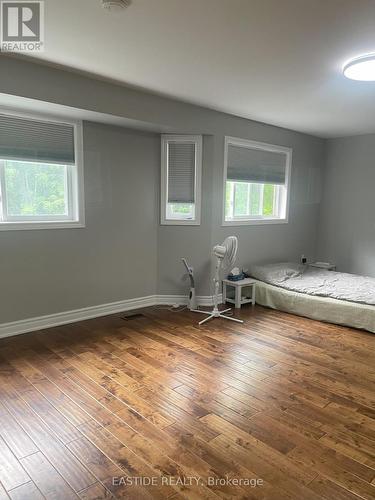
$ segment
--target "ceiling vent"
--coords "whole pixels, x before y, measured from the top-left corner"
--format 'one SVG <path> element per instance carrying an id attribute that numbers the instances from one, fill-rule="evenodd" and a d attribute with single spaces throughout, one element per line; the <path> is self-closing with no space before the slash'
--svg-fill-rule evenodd
<path id="1" fill-rule="evenodd" d="M 131 0 L 101 0 L 102 2 L 102 6 L 104 9 L 111 10 L 111 11 L 124 9 L 128 7 L 131 3 Z"/>

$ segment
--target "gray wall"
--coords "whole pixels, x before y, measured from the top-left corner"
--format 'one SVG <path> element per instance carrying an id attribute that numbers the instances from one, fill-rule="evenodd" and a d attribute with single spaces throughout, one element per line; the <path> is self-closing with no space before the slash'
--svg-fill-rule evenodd
<path id="1" fill-rule="evenodd" d="M 200 226 L 181 226 L 159 225 L 158 232 L 158 294 L 187 294 L 189 282 L 180 259 L 184 256 L 194 268 L 196 278 L 196 294 L 201 295 L 210 295 L 211 270 L 210 266 L 211 262 L 210 256 L 212 241 L 212 207 L 213 185 L 213 154 L 214 138 L 210 136 L 204 136 L 203 141 L 202 176 L 202 209 Z"/>
<path id="2" fill-rule="evenodd" d="M 211 293 L 211 247 L 232 233 L 240 239 L 239 264 L 246 266 L 252 262 L 298 258 L 302 252 L 314 259 L 316 249 L 316 234 L 320 197 L 320 173 L 324 163 L 324 141 L 318 138 L 226 114 L 66 71 L 0 55 L 0 92 L 140 121 L 158 130 L 176 133 L 204 134 L 202 225 L 198 227 L 178 226 L 158 226 L 159 212 L 156 208 L 159 190 L 159 141 L 156 137 L 123 131 L 125 140 L 119 140 L 120 130 L 91 125 L 86 127 L 85 147 L 92 151 L 92 161 L 86 161 L 87 204 L 88 228 L 84 230 L 67 230 L 24 233 L 3 233 L 0 256 L 8 258 L 7 282 L 11 281 L 12 293 L 2 305 L 1 322 L 150 294 L 181 294 L 187 291 L 187 282 L 182 279 L 184 273 L 180 258 L 186 256 L 197 270 L 198 294 L 207 295 Z M 263 226 L 221 227 L 223 181 L 224 135 L 272 143 L 293 148 L 292 192 L 289 224 Z M 137 185 L 148 197 L 146 210 L 134 210 L 138 202 Z M 28 257 L 26 246 L 32 247 L 31 256 L 39 255 L 40 262 L 36 264 L 33 259 L 25 271 L 25 261 Z M 99 163 L 100 174 L 93 174 L 93 185 L 90 189 L 90 165 Z M 102 188 L 105 198 L 103 205 L 96 201 L 96 193 L 101 194 Z M 76 251 L 86 258 L 81 262 L 84 270 L 77 273 L 81 260 L 76 258 Z M 134 278 L 140 271 L 149 273 L 137 282 Z M 69 257 L 61 260 L 52 257 L 64 255 L 65 248 Z M 6 282 L 0 292 L 6 298 Z M 111 209 L 120 208 L 120 214 Z M 111 222 L 110 214 L 118 224 Z M 73 271 L 65 272 L 70 265 Z M 20 265 L 23 273 L 17 272 Z"/>
<path id="3" fill-rule="evenodd" d="M 0 231 L 0 323 L 133 298 L 155 294 L 157 273 L 157 211 L 160 140 L 158 135 L 131 131 L 127 129 L 85 122 L 84 129 L 85 193 L 86 201 L 86 228 L 49 230 Z"/>
<path id="4" fill-rule="evenodd" d="M 374 220 L 375 206 L 375 135 L 360 136 L 328 140 L 327 145 L 326 170 L 324 180 L 324 191 L 319 222 L 318 256 L 320 260 L 330 260 L 337 263 L 338 269 L 342 271 L 375 276 L 375 224 Z"/>
<path id="5" fill-rule="evenodd" d="M 302 252 L 313 260 L 315 256 L 317 233 L 317 226 L 321 193 L 320 177 L 324 162 L 324 144 L 321 140 L 287 131 L 273 128 L 265 128 L 256 123 L 252 130 L 247 131 L 246 135 L 239 130 L 236 135 L 273 144 L 279 144 L 293 148 L 293 159 L 291 183 L 291 195 L 289 219 L 289 224 L 262 225 L 221 227 L 223 182 L 222 178 L 224 138 L 220 138 L 217 145 L 217 156 L 215 182 L 213 229 L 213 239 L 212 244 L 223 241 L 224 237 L 234 234 L 239 238 L 239 244 L 238 263 L 246 267 L 252 263 L 286 260 L 299 261 Z"/>
<path id="6" fill-rule="evenodd" d="M 322 140 L 254 122 L 249 122 L 232 133 L 224 129 L 222 134 L 204 138 L 203 177 L 203 200 L 202 223 L 200 227 L 177 226 L 159 226 L 159 265 L 158 288 L 160 294 L 186 293 L 187 282 L 182 279 L 183 273 L 180 257 L 186 256 L 197 271 L 197 294 L 208 295 L 212 293 L 211 278 L 214 261 L 211 256 L 212 246 L 223 241 L 228 235 L 236 235 L 239 240 L 239 250 L 237 264 L 246 268 L 252 263 L 286 260 L 299 260 L 302 252 L 310 259 L 315 259 L 319 209 L 321 194 L 321 170 L 324 164 L 324 144 Z M 224 144 L 224 134 L 292 147 L 293 153 L 292 182 L 289 223 L 285 224 L 222 227 Z"/>

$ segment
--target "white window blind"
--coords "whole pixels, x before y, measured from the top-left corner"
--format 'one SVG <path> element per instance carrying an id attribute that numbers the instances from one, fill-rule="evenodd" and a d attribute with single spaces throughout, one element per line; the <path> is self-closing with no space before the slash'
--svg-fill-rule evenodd
<path id="1" fill-rule="evenodd" d="M 168 203 L 194 203 L 195 199 L 195 187 L 196 165 L 196 147 L 195 143 L 181 142 L 168 142 Z"/>
<path id="2" fill-rule="evenodd" d="M 12 160 L 53 163 L 71 165 L 75 165 L 74 129 L 74 125 L 25 118 L 14 116 L 0 114 L 0 158 Z"/>
<path id="3" fill-rule="evenodd" d="M 258 149 L 254 149 L 246 147 L 228 144 L 228 151 L 227 179 L 233 181 L 239 181 L 255 183 L 281 185 L 285 184 L 286 174 L 286 154 L 279 152 L 275 152 Z"/>

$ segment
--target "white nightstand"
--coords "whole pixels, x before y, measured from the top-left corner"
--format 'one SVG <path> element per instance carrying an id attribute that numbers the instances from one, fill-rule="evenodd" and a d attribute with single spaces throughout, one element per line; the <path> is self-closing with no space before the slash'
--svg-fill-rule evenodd
<path id="1" fill-rule="evenodd" d="M 241 308 L 241 305 L 244 304 L 251 303 L 254 307 L 255 303 L 256 283 L 254 279 L 250 278 L 246 278 L 238 281 L 233 281 L 226 279 L 223 280 L 223 303 L 229 302 L 235 304 L 235 308 Z M 228 297 L 228 287 L 232 287 L 234 290 L 234 295 L 229 295 Z"/>
<path id="2" fill-rule="evenodd" d="M 332 271 L 336 271 L 336 265 L 332 263 L 322 262 L 314 262 L 307 264 L 311 267 L 313 267 L 327 270 Z"/>

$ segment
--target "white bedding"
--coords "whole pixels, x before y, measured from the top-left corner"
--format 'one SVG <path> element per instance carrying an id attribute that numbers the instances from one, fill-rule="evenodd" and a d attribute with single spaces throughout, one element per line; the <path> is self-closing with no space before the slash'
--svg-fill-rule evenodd
<path id="1" fill-rule="evenodd" d="M 344 273 L 335 272 L 292 263 L 280 263 L 275 264 L 251 266 L 249 274 L 256 279 L 275 286 L 301 293 L 370 305 L 375 305 L 375 278 Z"/>
<path id="2" fill-rule="evenodd" d="M 268 284 L 263 281 L 258 281 L 256 289 L 256 302 L 260 305 L 321 321 L 362 329 L 375 333 L 375 306 L 357 303 L 324 297 L 314 296 L 288 290 L 272 285 Z"/>

